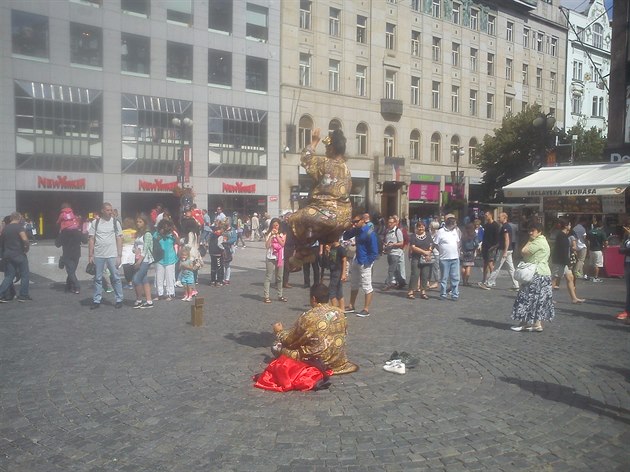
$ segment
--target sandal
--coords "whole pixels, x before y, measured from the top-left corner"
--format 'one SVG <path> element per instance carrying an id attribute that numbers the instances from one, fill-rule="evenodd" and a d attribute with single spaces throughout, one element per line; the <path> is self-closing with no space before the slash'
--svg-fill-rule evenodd
<path id="1" fill-rule="evenodd" d="M 263 298 L 263 303 L 268 303 L 266 304 L 272 303 L 271 299 L 267 297 Z"/>
<path id="2" fill-rule="evenodd" d="M 288 299 L 285 297 L 280 297 L 279 296 L 278 301 L 284 302 L 288 302 Z"/>
<path id="3" fill-rule="evenodd" d="M 413 293 L 414 292 L 410 292 L 407 294 L 407 298 L 410 299 L 415 299 L 415 297 Z"/>
<path id="4" fill-rule="evenodd" d="M 426 300 L 430 299 L 429 298 L 427 294 L 426 296 L 426 293 L 422 293 L 424 294 L 421 294 L 420 298 Z"/>

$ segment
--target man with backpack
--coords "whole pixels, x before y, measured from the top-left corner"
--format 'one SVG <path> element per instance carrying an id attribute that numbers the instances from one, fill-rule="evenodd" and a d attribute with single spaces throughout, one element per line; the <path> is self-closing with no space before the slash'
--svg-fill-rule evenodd
<path id="1" fill-rule="evenodd" d="M 388 268 L 388 273 L 384 291 L 388 290 L 392 288 L 404 288 L 406 284 L 406 280 L 401 273 L 400 268 L 400 261 L 402 258 L 404 263 L 404 255 L 403 248 L 405 244 L 403 235 L 401 230 L 397 225 L 397 216 L 390 216 L 387 221 L 387 230 L 384 236 L 384 252 L 387 256 Z"/>
<path id="2" fill-rule="evenodd" d="M 109 269 L 115 294 L 115 309 L 123 308 L 123 290 L 118 268 L 121 264 L 122 250 L 122 229 L 118 222 L 113 216 L 113 209 L 110 203 L 105 202 L 102 206 L 100 218 L 96 218 L 89 227 L 88 234 L 88 263 L 94 263 L 96 271 L 94 282 L 93 304 L 90 309 L 98 309 L 101 303 L 103 287 L 102 282 L 105 265 Z"/>

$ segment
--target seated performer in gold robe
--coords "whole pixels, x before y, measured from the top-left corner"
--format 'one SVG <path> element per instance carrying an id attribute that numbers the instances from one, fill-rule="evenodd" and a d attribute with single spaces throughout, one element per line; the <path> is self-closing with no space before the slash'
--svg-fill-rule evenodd
<path id="1" fill-rule="evenodd" d="M 358 366 L 348 361 L 346 356 L 345 347 L 347 331 L 346 319 L 342 309 L 328 304 L 329 288 L 323 284 L 316 284 L 311 287 L 310 294 L 311 309 L 301 314 L 292 329 L 288 330 L 283 329 L 282 323 L 275 323 L 273 327 L 278 342 L 271 349 L 277 355 L 281 354 L 294 359 L 306 361 L 311 360 L 316 360 L 320 361 L 335 374 L 344 374 L 358 371 Z"/>
<path id="2" fill-rule="evenodd" d="M 291 271 L 299 270 L 304 262 L 312 262 L 311 245 L 317 241 L 323 244 L 330 244 L 338 240 L 343 232 L 350 227 L 352 209 L 350 199 L 350 193 L 352 185 L 351 175 L 345 161 L 346 139 L 341 130 L 335 130 L 322 140 L 326 146 L 325 156 L 315 156 L 315 150 L 320 141 L 320 128 L 313 129 L 311 144 L 302 151 L 301 164 L 314 181 L 314 185 L 310 193 L 308 204 L 294 213 L 288 221 L 295 236 L 296 246 L 296 255 L 289 260 Z"/>

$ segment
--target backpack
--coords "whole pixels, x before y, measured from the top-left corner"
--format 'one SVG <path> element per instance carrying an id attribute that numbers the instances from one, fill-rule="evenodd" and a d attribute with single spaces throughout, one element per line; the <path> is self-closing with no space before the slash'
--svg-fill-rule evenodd
<path id="1" fill-rule="evenodd" d="M 165 255 L 164 250 L 161 245 L 160 242 L 160 237 L 159 235 L 155 237 L 153 237 L 153 242 L 151 250 L 151 253 L 154 259 L 154 262 L 158 262 L 163 259 Z"/>

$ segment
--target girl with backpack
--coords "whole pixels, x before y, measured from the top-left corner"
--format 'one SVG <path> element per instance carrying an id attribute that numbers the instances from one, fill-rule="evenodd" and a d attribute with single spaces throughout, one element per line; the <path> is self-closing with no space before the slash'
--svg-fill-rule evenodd
<path id="1" fill-rule="evenodd" d="M 133 277 L 133 282 L 136 293 L 136 300 L 132 308 L 141 309 L 153 308 L 153 302 L 151 294 L 151 288 L 148 278 L 148 273 L 150 266 L 154 261 L 153 252 L 153 236 L 151 230 L 151 221 L 149 217 L 146 213 L 140 213 L 136 218 L 136 222 L 137 236 L 134 245 L 135 252 L 138 257 L 135 264 L 136 272 Z"/>

